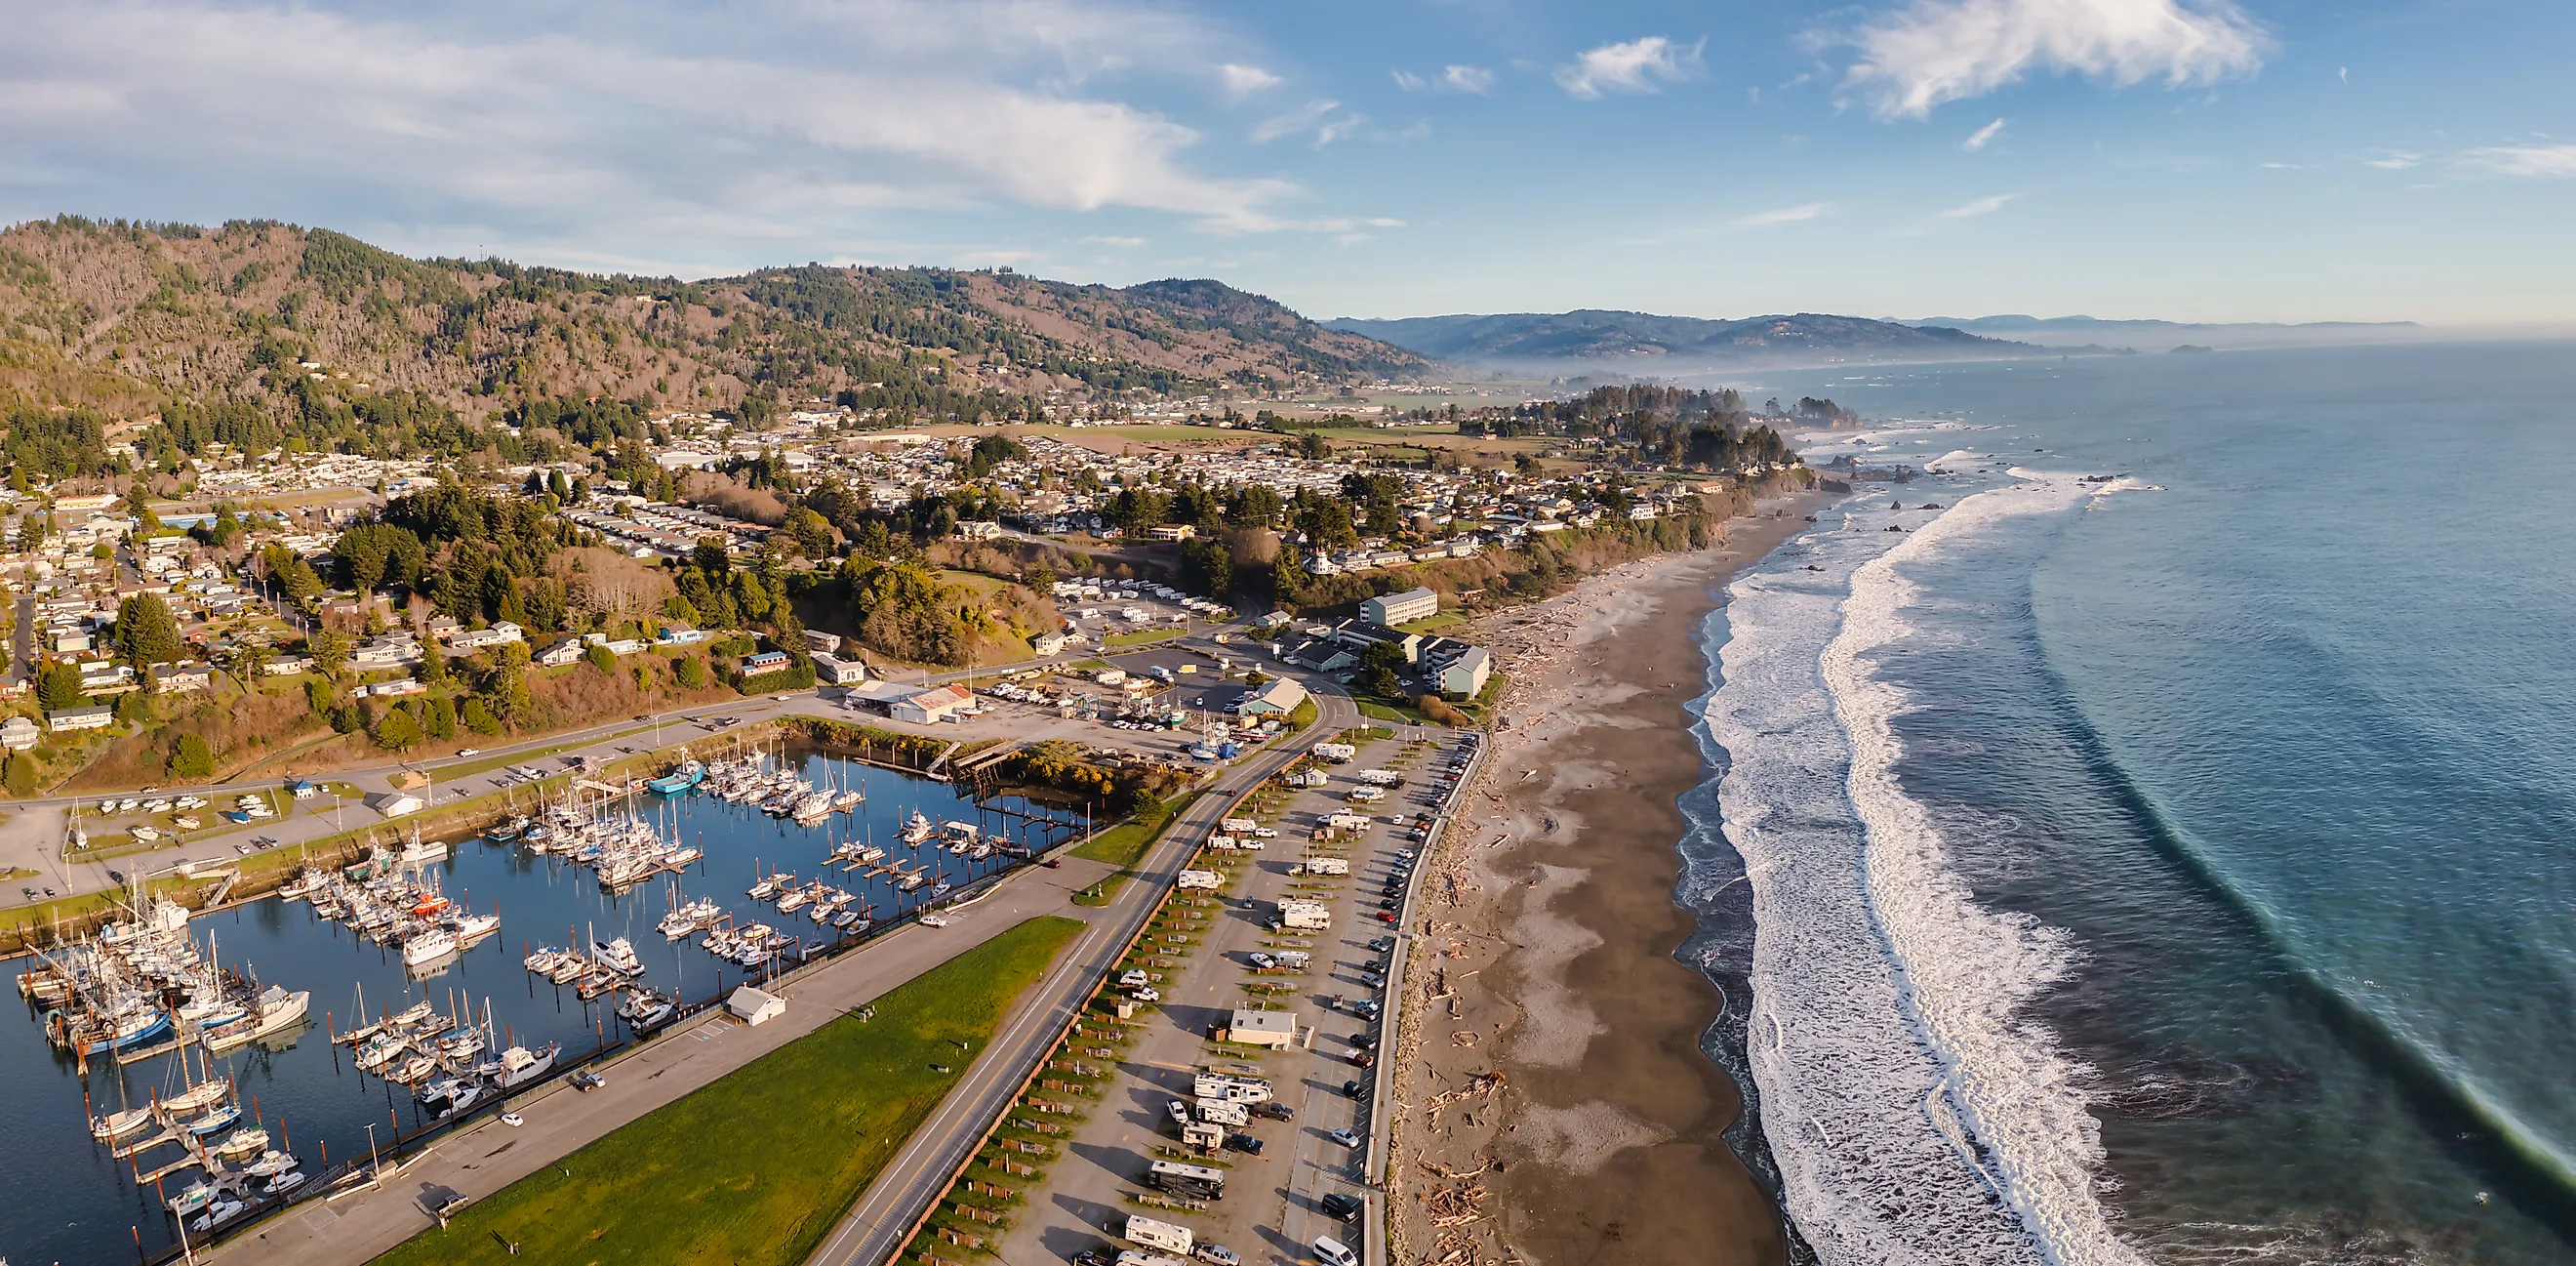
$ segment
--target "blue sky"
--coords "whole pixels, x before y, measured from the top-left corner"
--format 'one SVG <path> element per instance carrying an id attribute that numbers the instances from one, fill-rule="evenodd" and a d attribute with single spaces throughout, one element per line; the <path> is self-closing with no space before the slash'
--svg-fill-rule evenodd
<path id="1" fill-rule="evenodd" d="M 2576 5 L 2542 0 L 1865 0 L 1853 4 L 1454 0 L 1197 5 L 1129 0 L 805 0 L 263 5 L 201 0 L 0 3 L 0 219 L 79 214 L 201 221 L 263 216 L 340 228 L 396 249 L 698 276 L 806 260 L 993 265 L 1088 282 L 1213 275 L 1326 317 L 1613 307 L 1719 317 L 1802 310 L 1913 317 L 2011 312 L 2216 320 L 2413 319 L 2446 324 L 2576 323 Z"/>

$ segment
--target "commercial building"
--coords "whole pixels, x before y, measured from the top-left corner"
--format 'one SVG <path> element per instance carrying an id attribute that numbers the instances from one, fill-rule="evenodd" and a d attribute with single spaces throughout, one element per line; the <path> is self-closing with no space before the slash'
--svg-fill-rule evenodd
<path id="1" fill-rule="evenodd" d="M 1445 662 L 1436 666 L 1439 687 L 1444 694 L 1472 697 L 1484 688 L 1491 675 L 1491 655 L 1485 648 L 1469 645 Z"/>
<path id="2" fill-rule="evenodd" d="M 1362 600 L 1360 611 L 1362 618 L 1380 625 L 1392 626 L 1429 618 L 1439 612 L 1439 600 L 1437 594 L 1429 588 L 1416 588 L 1400 593 L 1377 596 Z"/>
<path id="3" fill-rule="evenodd" d="M 1285 715 L 1307 701 L 1308 693 L 1300 683 L 1284 677 L 1274 679 L 1249 693 L 1234 705 L 1234 710 L 1242 716 Z"/>
<path id="4" fill-rule="evenodd" d="M 845 659 L 834 654 L 818 651 L 809 656 L 815 668 L 818 681 L 824 684 L 843 686 L 857 685 L 868 680 L 865 663 L 855 658 Z"/>
<path id="5" fill-rule="evenodd" d="M 944 721 L 973 702 L 971 695 L 960 687 L 950 685 L 922 691 L 891 701 L 887 710 L 893 719 L 918 724 L 933 724 Z"/>
<path id="6" fill-rule="evenodd" d="M 1284 1050 L 1295 1042 L 1298 1026 L 1294 1012 L 1236 1009 L 1231 1014 L 1225 1041 Z"/>

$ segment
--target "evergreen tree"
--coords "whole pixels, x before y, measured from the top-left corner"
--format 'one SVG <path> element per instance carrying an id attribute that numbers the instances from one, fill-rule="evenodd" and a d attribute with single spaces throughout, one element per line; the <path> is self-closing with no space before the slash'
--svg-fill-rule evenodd
<path id="1" fill-rule="evenodd" d="M 376 722 L 373 737 L 380 746 L 399 752 L 417 745 L 422 739 L 421 727 L 406 709 L 398 707 L 390 710 Z"/>
<path id="2" fill-rule="evenodd" d="M 169 662 L 178 659 L 182 645 L 177 622 L 166 602 L 158 594 L 142 593 L 126 599 L 120 605 L 116 622 L 116 636 L 120 650 L 125 658 L 138 666 Z"/>
<path id="3" fill-rule="evenodd" d="M 213 777 L 214 761 L 208 744 L 201 735 L 187 734 L 179 737 L 168 760 L 167 771 L 173 777 L 190 782 L 201 781 Z"/>
<path id="4" fill-rule="evenodd" d="M 432 699 L 425 710 L 424 728 L 430 738 L 442 741 L 453 737 L 456 727 L 456 709 L 448 698 L 441 696 Z"/>
<path id="5" fill-rule="evenodd" d="M 55 662 L 45 664 L 38 674 L 37 691 L 40 704 L 48 712 L 81 706 L 85 701 L 80 673 L 68 664 Z"/>

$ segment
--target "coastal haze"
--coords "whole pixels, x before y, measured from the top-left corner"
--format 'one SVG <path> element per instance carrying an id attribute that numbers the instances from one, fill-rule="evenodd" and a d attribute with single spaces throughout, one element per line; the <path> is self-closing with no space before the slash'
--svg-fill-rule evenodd
<path id="1" fill-rule="evenodd" d="M 2554 1266 L 2576 1260 L 2576 919 L 2564 839 L 2576 813 L 2576 558 L 2565 547 L 2576 469 L 2574 7 L 2269 0 L 1802 0 L 1752 13 L 1652 1 L 1216 6 L 1197 0 L 587 6 L 0 2 L 0 951 L 26 1005 L 0 1027 L 0 1263 L 1348 1266 L 1705 1262 L 1715 1266 Z"/>

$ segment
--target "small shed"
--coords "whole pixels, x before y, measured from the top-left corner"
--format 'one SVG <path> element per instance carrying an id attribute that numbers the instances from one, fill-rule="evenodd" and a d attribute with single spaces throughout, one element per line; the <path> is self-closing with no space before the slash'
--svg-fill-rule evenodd
<path id="1" fill-rule="evenodd" d="M 382 817 L 390 819 L 416 812 L 424 807 L 424 802 L 420 797 L 407 791 L 392 791 L 371 796 L 366 799 L 367 806 L 379 813 Z"/>
<path id="2" fill-rule="evenodd" d="M 781 997 L 746 985 L 737 987 L 729 996 L 727 1006 L 732 1015 L 749 1025 L 756 1026 L 784 1014 L 785 1000 Z"/>

